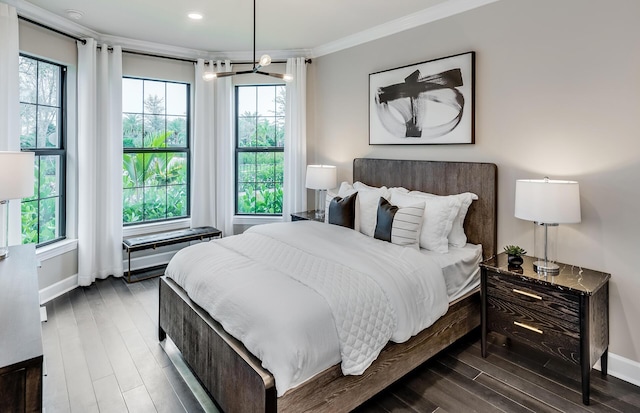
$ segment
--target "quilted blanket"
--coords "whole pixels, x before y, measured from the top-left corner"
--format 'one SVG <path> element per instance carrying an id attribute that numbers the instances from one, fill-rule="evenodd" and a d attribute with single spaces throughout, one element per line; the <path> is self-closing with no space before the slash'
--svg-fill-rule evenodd
<path id="1" fill-rule="evenodd" d="M 279 395 L 339 361 L 344 374 L 360 374 L 372 363 L 389 340 L 403 342 L 445 314 L 448 304 L 445 284 L 439 266 L 416 251 L 374 239 L 345 228 L 312 222 L 297 222 L 256 226 L 241 235 L 192 246 L 181 250 L 170 263 L 166 273 L 185 289 L 191 298 L 219 321 L 228 332 L 244 343 L 248 350 L 262 360 L 264 367 L 274 374 Z"/>

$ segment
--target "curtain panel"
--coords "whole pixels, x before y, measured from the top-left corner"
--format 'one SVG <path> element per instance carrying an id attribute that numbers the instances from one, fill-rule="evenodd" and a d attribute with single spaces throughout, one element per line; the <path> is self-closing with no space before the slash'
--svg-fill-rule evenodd
<path id="1" fill-rule="evenodd" d="M 230 61 L 217 61 L 215 66 L 211 60 L 207 69 L 203 59 L 198 59 L 195 68 L 194 132 L 192 150 L 191 227 L 210 225 L 221 230 L 225 236 L 233 235 L 233 176 L 233 83 L 231 77 L 217 78 L 212 81 L 204 81 L 202 76 L 206 70 L 225 72 L 233 70 Z"/>
<path id="2" fill-rule="evenodd" d="M 110 53 L 108 45 L 103 44 L 98 51 L 98 44 L 94 39 L 88 38 L 85 45 L 78 41 L 78 250 L 78 283 L 82 286 L 90 285 L 97 278 L 105 278 L 110 275 L 123 276 L 122 232 L 122 51 L 120 46 L 113 46 Z"/>
<path id="3" fill-rule="evenodd" d="M 215 226 L 216 222 L 215 197 L 215 179 L 216 173 L 214 123 L 214 87 L 212 81 L 205 81 L 202 77 L 207 69 L 203 59 L 198 59 L 195 65 L 195 89 L 193 121 L 193 134 L 191 156 L 191 227 L 208 226 Z M 208 65 L 212 68 L 211 61 Z"/>
<path id="4" fill-rule="evenodd" d="M 293 80 L 287 83 L 286 92 L 286 110 L 284 164 L 284 185 L 283 218 L 288 221 L 291 213 L 307 210 L 307 191 L 305 185 L 307 152 L 306 147 L 306 67 L 305 58 L 288 58 L 286 66 L 286 73 L 293 76 Z"/>
<path id="5" fill-rule="evenodd" d="M 215 126 L 216 148 L 217 152 L 216 161 L 216 167 L 218 172 L 216 182 L 218 188 L 216 201 L 217 215 L 217 228 L 223 231 L 224 236 L 233 235 L 233 219 L 235 212 L 235 157 L 234 150 L 235 146 L 234 125 L 234 92 L 233 77 L 224 77 L 215 79 L 215 116 L 216 122 Z M 229 72 L 233 70 L 230 60 L 222 62 L 217 60 L 216 71 L 221 72 Z"/>
<path id="6" fill-rule="evenodd" d="M 17 13 L 15 8 L 0 2 L 0 151 L 20 151 L 20 120 L 19 85 L 19 34 Z M 8 203 L 9 212 L 8 245 L 21 244 L 21 234 L 20 203 L 17 199 Z M 3 219 L 0 223 L 0 229 L 4 234 L 6 224 Z"/>

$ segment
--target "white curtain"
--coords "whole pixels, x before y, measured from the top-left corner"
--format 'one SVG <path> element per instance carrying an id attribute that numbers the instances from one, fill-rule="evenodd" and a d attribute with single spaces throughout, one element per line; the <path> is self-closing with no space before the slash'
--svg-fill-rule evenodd
<path id="1" fill-rule="evenodd" d="M 19 93 L 19 58 L 18 21 L 16 8 L 0 2 L 0 151 L 20 151 L 20 116 Z M 21 244 L 20 203 L 14 200 L 9 203 L 9 245 Z M 0 223 L 0 230 L 4 231 L 4 221 Z"/>
<path id="2" fill-rule="evenodd" d="M 284 187 L 283 216 L 285 220 L 290 220 L 290 213 L 307 210 L 307 201 L 305 184 L 306 164 L 306 69 L 305 58 L 288 58 L 285 72 L 293 76 L 293 80 L 287 83 L 285 136 L 284 163 Z"/>
<path id="3" fill-rule="evenodd" d="M 193 131 L 191 166 L 191 223 L 192 227 L 216 225 L 215 196 L 215 149 L 214 126 L 214 94 L 213 81 L 205 81 L 202 77 L 205 71 L 214 69 L 211 61 L 208 69 L 203 59 L 197 59 L 195 70 L 194 126 Z"/>
<path id="4" fill-rule="evenodd" d="M 213 62 L 209 62 L 209 68 L 205 68 L 204 59 L 199 59 L 196 64 L 195 79 L 194 132 L 192 151 L 191 207 L 191 227 L 211 225 L 221 230 L 225 236 L 233 234 L 232 222 L 233 212 L 233 179 L 232 124 L 233 85 L 231 77 L 217 78 L 213 81 L 206 81 L 201 77 L 206 70 L 213 70 L 217 72 L 224 72 L 233 70 L 230 61 L 217 61 L 214 68 Z"/>
<path id="5" fill-rule="evenodd" d="M 233 115 L 234 97 L 233 77 L 215 78 L 215 130 L 217 155 L 216 160 L 216 168 L 218 172 L 216 181 L 218 189 L 216 202 L 217 214 L 217 228 L 223 231 L 224 236 L 233 235 L 233 217 L 235 213 L 235 187 L 234 183 L 235 177 L 234 138 L 234 119 Z M 224 62 L 218 61 L 216 68 L 218 72 L 227 72 L 232 71 L 230 60 Z"/>
<path id="6" fill-rule="evenodd" d="M 110 275 L 119 276 L 123 274 L 122 257 L 122 51 L 120 46 L 113 46 L 113 52 L 108 51 L 109 46 L 104 43 L 98 51 L 97 42 L 89 37 L 84 45 L 78 41 L 78 256 L 78 285 L 88 286 L 97 278 L 105 278 Z"/>

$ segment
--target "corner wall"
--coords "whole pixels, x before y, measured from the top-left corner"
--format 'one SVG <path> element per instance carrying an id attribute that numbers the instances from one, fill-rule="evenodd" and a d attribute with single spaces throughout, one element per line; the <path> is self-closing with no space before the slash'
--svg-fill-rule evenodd
<path id="1" fill-rule="evenodd" d="M 515 179 L 547 177 L 579 180 L 581 192 L 582 224 L 561 226 L 558 235 L 558 260 L 612 273 L 610 296 L 610 352 L 636 362 L 640 362 L 640 331 L 637 327 L 640 314 L 640 283 L 635 265 L 638 246 L 640 187 L 640 144 L 638 122 L 640 115 L 640 52 L 638 48 L 640 4 L 637 0 L 563 0 L 512 0 L 498 2 L 391 36 L 315 59 L 309 70 L 308 162 L 337 164 L 339 180 L 351 180 L 353 157 L 494 162 L 499 166 L 498 246 L 517 244 L 533 251 L 533 224 L 513 218 Z M 459 53 L 476 51 L 476 145 L 369 146 L 368 141 L 368 74 Z"/>

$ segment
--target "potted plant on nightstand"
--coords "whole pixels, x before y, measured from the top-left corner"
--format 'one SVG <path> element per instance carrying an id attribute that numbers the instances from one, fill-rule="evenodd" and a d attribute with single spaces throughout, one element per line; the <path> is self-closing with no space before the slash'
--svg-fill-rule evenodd
<path id="1" fill-rule="evenodd" d="M 508 256 L 508 264 L 512 266 L 518 266 L 522 265 L 523 261 L 523 257 L 521 257 L 527 253 L 527 251 L 520 247 L 515 245 L 508 245 L 504 247 L 504 249 Z"/>

